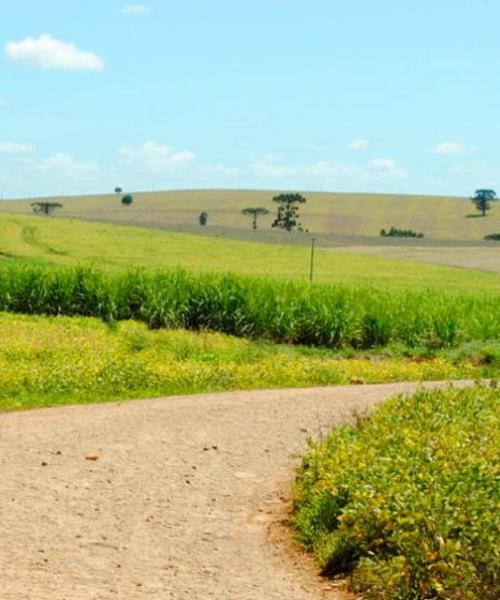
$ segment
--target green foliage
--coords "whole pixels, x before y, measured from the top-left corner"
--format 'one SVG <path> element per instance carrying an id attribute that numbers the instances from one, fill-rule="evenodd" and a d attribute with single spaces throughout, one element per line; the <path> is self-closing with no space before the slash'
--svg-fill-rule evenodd
<path id="1" fill-rule="evenodd" d="M 260 207 L 249 207 L 245 208 L 241 211 L 243 215 L 252 217 L 252 227 L 255 231 L 257 228 L 257 220 L 258 216 L 262 215 L 266 215 L 270 212 L 266 208 Z"/>
<path id="2" fill-rule="evenodd" d="M 122 197 L 121 202 L 122 204 L 126 206 L 131 206 L 129 205 L 133 204 L 134 199 L 132 194 L 126 194 Z"/>
<path id="3" fill-rule="evenodd" d="M 453 366 L 450 361 L 442 357 L 416 361 L 401 357 L 372 360 L 368 357 L 345 358 L 324 350 L 252 341 L 216 333 L 175 330 L 150 330 L 142 323 L 123 321 L 110 327 L 98 320 L 86 317 L 47 317 L 0 314 L 0 410 L 21 409 L 60 404 L 76 403 L 225 390 L 341 384 L 348 384 L 351 380 L 371 382 L 421 380 L 469 377 L 482 371 L 465 363 Z"/>
<path id="4" fill-rule="evenodd" d="M 121 194 L 123 190 L 122 189 L 122 188 L 118 186 L 114 188 L 114 192 L 117 194 Z"/>
<path id="5" fill-rule="evenodd" d="M 126 272 L 111 273 L 87 267 L 56 268 L 10 265 L 0 270 L 0 310 L 28 314 L 95 316 L 109 322 L 127 319 L 142 321 L 152 328 L 181 328 L 218 331 L 242 337 L 263 338 L 278 342 L 333 348 L 345 347 L 372 348 L 398 342 L 409 347 L 425 347 L 431 350 L 452 347 L 461 342 L 476 340 L 494 340 L 500 337 L 500 295 L 469 293 L 450 293 L 427 290 L 385 290 L 366 287 L 333 286 L 280 280 L 249 278 L 228 274 L 195 274 L 180 270 L 162 271 L 130 270 Z"/>
<path id="6" fill-rule="evenodd" d="M 392 226 L 387 232 L 385 229 L 381 229 L 380 236 L 385 237 L 392 237 L 413 238 L 424 238 L 424 233 L 418 233 L 410 229 L 404 230 L 406 229 L 399 229 Z"/>
<path id="7" fill-rule="evenodd" d="M 206 212 L 201 212 L 198 218 L 199 224 L 202 226 L 206 226 L 208 222 L 208 213 Z"/>
<path id="8" fill-rule="evenodd" d="M 58 208 L 62 208 L 62 204 L 58 202 L 44 201 L 39 201 L 31 204 L 32 209 L 35 214 L 41 214 L 47 216 L 51 214 L 54 210 Z"/>
<path id="9" fill-rule="evenodd" d="M 484 240 L 496 241 L 500 241 L 500 233 L 491 233 L 493 234 L 489 234 L 484 237 Z"/>
<path id="10" fill-rule="evenodd" d="M 495 191 L 490 189 L 480 189 L 475 191 L 474 197 L 470 198 L 472 202 L 478 211 L 482 213 L 483 216 L 485 216 L 487 211 L 491 209 L 491 203 L 497 200 Z"/>
<path id="11" fill-rule="evenodd" d="M 278 210 L 276 218 L 272 223 L 272 227 L 289 231 L 296 229 L 303 231 L 299 219 L 299 205 L 305 203 L 306 199 L 301 194 L 295 193 L 286 193 L 273 197 L 273 202 L 278 203 Z"/>
<path id="12" fill-rule="evenodd" d="M 356 426 L 337 429 L 323 442 L 312 446 L 298 473 L 295 504 L 297 529 L 301 540 L 316 553 L 326 575 L 351 573 L 353 587 L 367 599 L 388 600 L 474 600 L 479 598 L 494 600 L 500 596 L 500 548 L 498 544 L 500 493 L 499 429 L 500 425 L 500 390 L 477 387 L 465 390 L 421 391 L 411 398 L 399 397 L 388 402 Z"/>

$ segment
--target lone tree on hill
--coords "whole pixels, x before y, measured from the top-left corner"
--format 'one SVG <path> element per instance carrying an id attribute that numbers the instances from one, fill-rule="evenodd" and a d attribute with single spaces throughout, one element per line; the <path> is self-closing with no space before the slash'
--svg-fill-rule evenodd
<path id="1" fill-rule="evenodd" d="M 126 206 L 130 206 L 133 202 L 133 197 L 131 194 L 127 194 L 123 196 L 121 200 L 121 203 Z"/>
<path id="2" fill-rule="evenodd" d="M 199 222 L 199 224 L 202 226 L 206 226 L 208 221 L 208 214 L 207 212 L 201 212 L 198 218 Z"/>
<path id="3" fill-rule="evenodd" d="M 482 216 L 486 216 L 486 211 L 491 210 L 491 203 L 497 200 L 496 193 L 494 190 L 488 189 L 480 189 L 475 191 L 475 195 L 471 199 L 477 210 L 481 212 Z"/>
<path id="4" fill-rule="evenodd" d="M 114 192 L 117 194 L 121 194 L 123 190 L 122 189 L 122 188 L 118 186 L 114 188 Z"/>
<path id="5" fill-rule="evenodd" d="M 252 217 L 252 226 L 255 231 L 257 228 L 257 222 L 258 216 L 262 215 L 266 215 L 270 212 L 266 208 L 260 207 L 248 207 L 241 211 L 243 215 Z"/>
<path id="6" fill-rule="evenodd" d="M 39 201 L 31 204 L 34 213 L 46 216 L 50 215 L 54 210 L 58 208 L 62 208 L 63 205 L 58 202 L 43 201 Z"/>
<path id="7" fill-rule="evenodd" d="M 305 203 L 306 199 L 301 194 L 295 193 L 285 193 L 274 197 L 272 201 L 278 203 L 278 211 L 277 216 L 271 226 L 288 231 L 290 231 L 296 228 L 299 232 L 303 230 L 299 221 L 299 205 Z"/>

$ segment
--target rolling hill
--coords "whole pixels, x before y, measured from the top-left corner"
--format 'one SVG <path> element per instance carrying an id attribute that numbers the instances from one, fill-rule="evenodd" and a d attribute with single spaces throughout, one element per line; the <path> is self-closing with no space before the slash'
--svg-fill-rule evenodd
<path id="1" fill-rule="evenodd" d="M 481 241 L 486 234 L 500 232 L 500 201 L 496 204 L 485 218 L 481 217 L 467 198 L 430 196 L 304 192 L 308 202 L 301 209 L 301 222 L 311 233 L 329 236 L 359 236 L 378 237 L 380 229 L 392 226 L 423 232 L 427 240 Z M 63 204 L 63 208 L 58 212 L 59 216 L 118 223 L 124 223 L 163 228 L 173 230 L 200 230 L 197 219 L 200 212 L 206 211 L 209 217 L 207 229 L 215 229 L 229 234 L 242 232 L 246 235 L 252 235 L 250 219 L 240 214 L 243 208 L 251 206 L 262 206 L 270 209 L 270 214 L 260 219 L 260 228 L 271 234 L 270 225 L 276 211 L 272 198 L 277 191 L 225 190 L 178 191 L 134 193 L 134 204 L 129 207 L 122 207 L 119 196 L 113 194 L 89 196 L 53 198 Z M 31 213 L 30 203 L 37 199 L 4 201 L 0 207 L 2 212 Z"/>

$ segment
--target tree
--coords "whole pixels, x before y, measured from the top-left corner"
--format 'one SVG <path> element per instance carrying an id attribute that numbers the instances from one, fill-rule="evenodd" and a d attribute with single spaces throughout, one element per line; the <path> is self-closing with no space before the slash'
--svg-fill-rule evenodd
<path id="1" fill-rule="evenodd" d="M 121 203 L 126 206 L 130 206 L 133 202 L 133 197 L 131 194 L 127 194 L 123 196 L 121 200 Z"/>
<path id="2" fill-rule="evenodd" d="M 201 212 L 198 218 L 200 226 L 206 226 L 208 221 L 208 213 L 206 212 Z"/>
<path id="3" fill-rule="evenodd" d="M 121 194 L 123 190 L 122 189 L 122 188 L 118 186 L 114 188 L 114 192 L 117 194 Z"/>
<path id="4" fill-rule="evenodd" d="M 494 190 L 488 189 L 480 189 L 475 191 L 475 195 L 471 199 L 477 210 L 481 212 L 482 216 L 486 216 L 486 211 L 491 210 L 491 203 L 497 200 L 496 193 Z"/>
<path id="5" fill-rule="evenodd" d="M 252 226 L 255 231 L 257 228 L 257 220 L 258 216 L 262 215 L 266 215 L 270 212 L 266 208 L 260 207 L 248 207 L 241 211 L 243 215 L 252 217 Z"/>
<path id="6" fill-rule="evenodd" d="M 31 204 L 34 213 L 47 216 L 51 214 L 54 210 L 58 208 L 62 208 L 63 205 L 58 202 L 43 201 L 39 201 Z"/>
<path id="7" fill-rule="evenodd" d="M 272 224 L 273 227 L 290 231 L 296 227 L 300 232 L 303 230 L 299 221 L 299 205 L 305 203 L 306 199 L 301 194 L 295 193 L 286 193 L 274 197 L 272 201 L 278 203 L 278 210 L 276 218 Z"/>

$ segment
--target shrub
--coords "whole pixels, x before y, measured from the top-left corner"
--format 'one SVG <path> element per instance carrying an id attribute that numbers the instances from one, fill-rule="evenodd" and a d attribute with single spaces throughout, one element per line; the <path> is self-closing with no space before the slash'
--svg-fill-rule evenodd
<path id="1" fill-rule="evenodd" d="M 491 233 L 493 234 L 489 234 L 484 237 L 484 240 L 496 241 L 500 241 L 500 233 Z"/>
<path id="2" fill-rule="evenodd" d="M 500 390 L 477 387 L 463 390 L 421 391 L 410 399 L 401 397 L 391 400 L 355 426 L 338 428 L 323 442 L 312 446 L 298 473 L 295 502 L 296 514 L 295 520 L 300 538 L 315 553 L 326 575 L 350 574 L 353 587 L 367 598 L 390 600 L 416 600 L 433 599 L 454 600 L 493 599 L 499 597 L 500 549 L 498 544 L 500 489 L 500 466 L 497 433 L 500 425 Z"/>
<path id="3" fill-rule="evenodd" d="M 392 237 L 415 238 L 423 238 L 425 234 L 415 232 L 411 229 L 407 230 L 395 228 L 396 227 L 392 227 L 387 231 L 381 228 L 380 236 L 385 237 Z"/>

